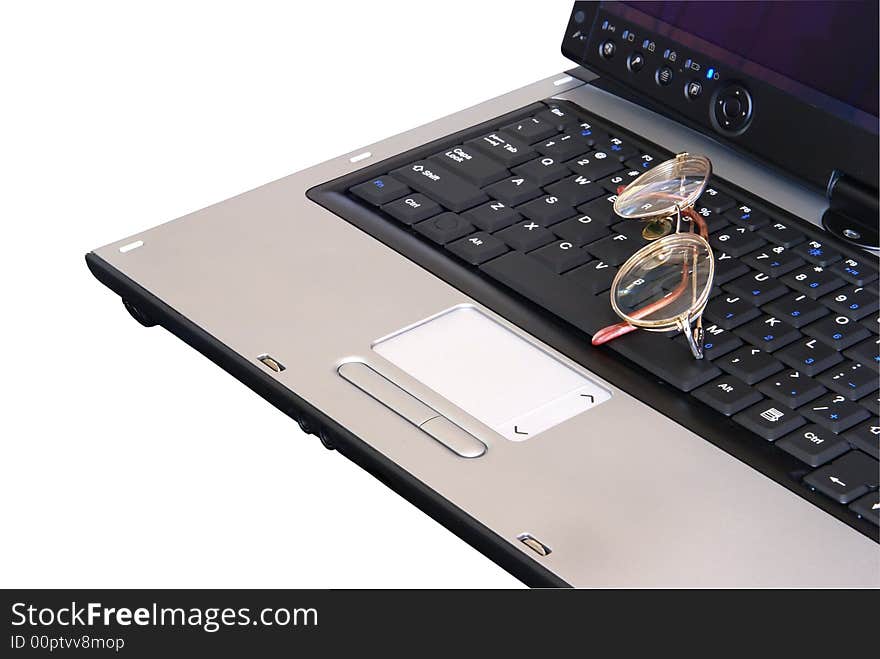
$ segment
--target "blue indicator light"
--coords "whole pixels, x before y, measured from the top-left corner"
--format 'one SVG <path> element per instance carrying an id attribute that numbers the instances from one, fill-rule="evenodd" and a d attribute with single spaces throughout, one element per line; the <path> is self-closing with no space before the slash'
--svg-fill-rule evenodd
<path id="1" fill-rule="evenodd" d="M 706 74 L 706 78 L 708 79 L 712 79 L 714 75 L 715 71 L 715 69 L 711 67 L 707 70 Z"/>

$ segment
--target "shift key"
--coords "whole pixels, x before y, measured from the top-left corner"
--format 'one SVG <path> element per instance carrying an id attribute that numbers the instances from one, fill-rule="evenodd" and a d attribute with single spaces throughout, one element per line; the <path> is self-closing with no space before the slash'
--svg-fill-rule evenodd
<path id="1" fill-rule="evenodd" d="M 394 176 L 403 181 L 413 188 L 454 212 L 460 212 L 489 200 L 488 196 L 474 185 L 460 177 L 436 165 L 424 160 L 419 161 L 393 171 Z"/>

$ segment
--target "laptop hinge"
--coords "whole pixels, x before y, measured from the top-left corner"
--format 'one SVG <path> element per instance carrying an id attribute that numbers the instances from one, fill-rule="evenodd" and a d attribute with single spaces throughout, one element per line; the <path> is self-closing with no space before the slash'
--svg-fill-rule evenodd
<path id="1" fill-rule="evenodd" d="M 878 221 L 880 214 L 878 207 L 878 189 L 869 187 L 839 171 L 835 171 L 830 178 L 827 190 L 829 206 L 822 218 L 822 223 L 826 230 L 848 242 L 863 248 L 878 249 Z"/>

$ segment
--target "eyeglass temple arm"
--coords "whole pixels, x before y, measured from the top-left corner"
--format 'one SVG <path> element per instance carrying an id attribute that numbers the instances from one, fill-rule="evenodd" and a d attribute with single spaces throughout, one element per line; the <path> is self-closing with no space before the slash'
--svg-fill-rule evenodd
<path id="1" fill-rule="evenodd" d="M 677 299 L 683 293 L 687 286 L 687 268 L 685 264 L 683 268 L 682 279 L 678 286 L 666 296 L 647 305 L 631 314 L 635 318 L 641 318 L 654 312 L 666 306 Z M 591 341 L 592 345 L 601 345 L 623 335 L 630 333 L 639 328 L 624 321 L 601 329 L 594 334 Z M 692 221 L 692 226 L 696 225 L 702 237 L 708 238 L 708 229 L 704 219 L 690 207 L 682 211 Z M 618 195 L 626 188 L 621 185 L 618 189 Z"/>

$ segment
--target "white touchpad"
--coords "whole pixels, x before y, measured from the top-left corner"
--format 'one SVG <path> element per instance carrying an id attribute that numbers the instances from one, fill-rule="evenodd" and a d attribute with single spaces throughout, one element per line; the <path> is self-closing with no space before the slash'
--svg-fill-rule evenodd
<path id="1" fill-rule="evenodd" d="M 372 348 L 380 355 L 509 440 L 525 440 L 609 399 L 611 393 L 473 307 L 457 307 L 378 341 Z"/>

